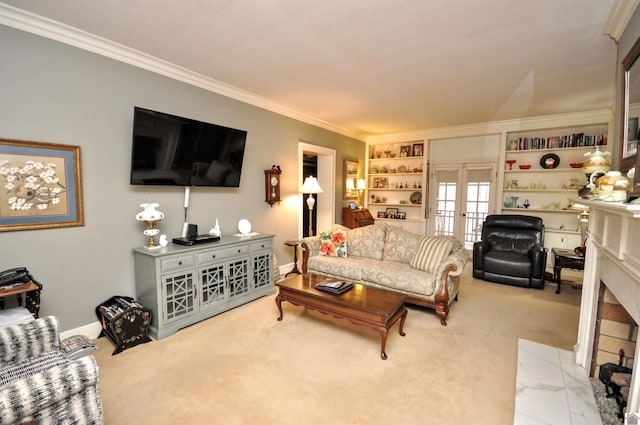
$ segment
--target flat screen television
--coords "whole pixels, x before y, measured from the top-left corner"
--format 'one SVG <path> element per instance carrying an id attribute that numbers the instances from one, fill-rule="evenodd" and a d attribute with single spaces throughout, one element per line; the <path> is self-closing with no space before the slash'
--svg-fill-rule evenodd
<path id="1" fill-rule="evenodd" d="M 134 107 L 134 114 L 130 184 L 135 185 L 216 186 L 214 187 L 239 187 L 247 133 L 246 131 L 181 117 L 138 107 Z"/>

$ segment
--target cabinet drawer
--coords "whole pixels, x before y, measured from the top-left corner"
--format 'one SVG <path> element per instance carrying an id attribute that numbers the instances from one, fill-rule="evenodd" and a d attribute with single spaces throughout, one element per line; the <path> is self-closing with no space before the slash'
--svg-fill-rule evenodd
<path id="1" fill-rule="evenodd" d="M 249 249 L 248 245 L 242 245 L 240 246 L 236 246 L 232 248 L 219 249 L 198 254 L 198 263 L 202 263 L 207 262 L 214 261 L 234 256 L 248 253 Z"/>
<path id="2" fill-rule="evenodd" d="M 252 252 L 264 250 L 271 250 L 272 248 L 272 241 L 270 240 L 262 240 L 264 241 L 256 242 L 251 244 L 251 250 Z"/>
<path id="3" fill-rule="evenodd" d="M 194 256 L 184 256 L 182 257 L 178 257 L 165 259 L 161 260 L 161 270 L 164 271 L 184 267 L 194 266 Z"/>

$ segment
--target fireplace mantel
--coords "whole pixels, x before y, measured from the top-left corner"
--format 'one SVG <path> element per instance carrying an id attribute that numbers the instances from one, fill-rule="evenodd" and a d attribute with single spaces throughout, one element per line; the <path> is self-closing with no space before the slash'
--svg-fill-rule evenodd
<path id="1" fill-rule="evenodd" d="M 581 200 L 574 201 L 589 206 L 590 214 L 580 314 L 578 337 L 574 350 L 576 362 L 589 371 L 591 365 L 594 334 L 596 323 L 598 298 L 601 280 L 637 323 L 640 323 L 640 205 L 622 204 Z M 632 412 L 640 412 L 640 373 L 633 373 L 627 411 Z M 636 344 L 635 358 L 640 359 L 640 344 Z"/>

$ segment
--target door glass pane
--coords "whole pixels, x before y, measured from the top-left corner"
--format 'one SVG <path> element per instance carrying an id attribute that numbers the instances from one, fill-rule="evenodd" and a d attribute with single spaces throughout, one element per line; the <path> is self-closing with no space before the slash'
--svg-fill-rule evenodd
<path id="1" fill-rule="evenodd" d="M 466 188 L 467 194 L 464 241 L 466 249 L 472 249 L 473 242 L 480 240 L 481 235 L 482 225 L 489 211 L 489 204 L 491 183 L 493 174 L 491 168 L 483 169 L 468 170 L 467 175 L 467 184 Z"/>
<path id="2" fill-rule="evenodd" d="M 437 194 L 436 203 L 437 207 L 435 217 L 435 236 L 441 236 L 445 235 L 450 236 L 454 236 L 455 211 L 457 187 L 457 170 L 436 170 Z"/>

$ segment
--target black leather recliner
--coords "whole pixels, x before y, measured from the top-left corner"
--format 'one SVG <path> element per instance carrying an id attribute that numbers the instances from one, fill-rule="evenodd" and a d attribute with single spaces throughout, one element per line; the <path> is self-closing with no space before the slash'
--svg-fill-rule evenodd
<path id="1" fill-rule="evenodd" d="M 547 252 L 544 246 L 544 225 L 541 218 L 537 217 L 521 215 L 490 215 L 485 218 L 482 230 L 481 240 L 474 243 L 473 250 L 473 276 L 478 279 L 524 287 L 544 289 L 546 260 Z"/>

